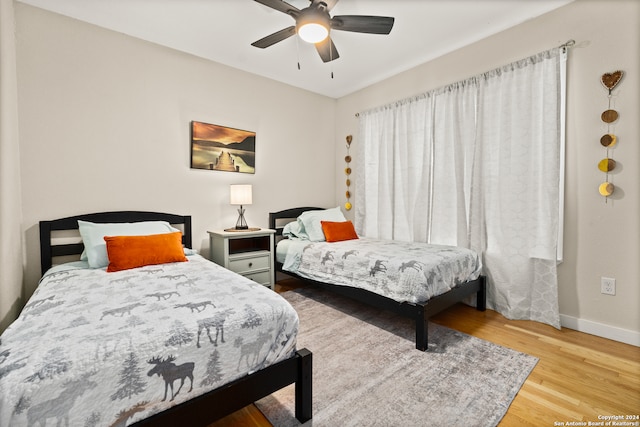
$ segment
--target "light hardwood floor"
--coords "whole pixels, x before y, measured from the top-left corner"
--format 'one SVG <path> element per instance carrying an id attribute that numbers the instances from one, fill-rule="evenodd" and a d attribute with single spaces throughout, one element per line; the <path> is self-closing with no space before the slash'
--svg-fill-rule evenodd
<path id="1" fill-rule="evenodd" d="M 459 304 L 432 318 L 434 322 L 503 346 L 538 357 L 539 361 L 512 403 L 499 426 L 558 426 L 574 421 L 594 422 L 604 421 L 598 417 L 615 415 L 628 416 L 640 416 L 640 348 L 568 329 L 557 330 L 553 327 L 530 321 L 512 321 L 493 311 L 478 312 L 474 308 Z M 216 427 L 244 426 L 249 427 L 271 427 L 270 423 L 255 406 L 251 405 L 209 426 Z M 299 282 L 288 278 L 276 285 L 276 291 L 281 292 L 300 286 Z M 638 417 L 634 420 L 617 420 L 635 422 L 640 421 Z"/>

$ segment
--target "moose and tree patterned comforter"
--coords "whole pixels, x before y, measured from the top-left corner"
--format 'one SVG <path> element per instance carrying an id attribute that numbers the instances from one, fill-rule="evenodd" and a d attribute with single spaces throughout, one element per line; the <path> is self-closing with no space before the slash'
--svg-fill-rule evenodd
<path id="1" fill-rule="evenodd" d="M 444 293 L 461 283 L 479 278 L 482 265 L 478 254 L 467 248 L 422 243 L 362 238 L 337 242 L 311 242 L 307 240 L 293 239 L 289 243 L 283 269 L 297 274 L 303 277 L 326 283 L 361 288 L 400 302 L 422 303 L 433 297 Z"/>
<path id="2" fill-rule="evenodd" d="M 77 263 L 55 267 L 46 274 L 19 317 L 0 337 L 0 426 L 124 426 L 294 355 L 298 328 L 298 316 L 289 303 L 269 289 L 214 264 L 197 255 L 191 255 L 188 262 L 155 265 L 113 273 L 85 268 Z"/>

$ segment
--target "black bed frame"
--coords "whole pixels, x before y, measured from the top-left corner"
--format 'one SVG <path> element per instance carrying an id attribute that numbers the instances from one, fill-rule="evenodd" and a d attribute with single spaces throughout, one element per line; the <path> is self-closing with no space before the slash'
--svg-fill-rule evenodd
<path id="1" fill-rule="evenodd" d="M 295 418 L 304 423 L 312 418 L 312 353 L 305 348 L 297 351 L 292 357 L 246 376 L 135 423 L 134 426 L 206 426 L 284 387 L 295 383 Z M 163 213 L 132 211 L 117 211 L 74 216 L 55 220 L 40 222 L 41 267 L 43 273 L 52 266 L 54 257 L 80 255 L 83 249 L 83 243 L 55 244 L 52 240 L 52 232 L 78 229 L 78 220 L 100 223 L 117 223 L 147 221 L 166 221 L 183 229 L 183 245 L 191 248 L 192 238 L 191 217 Z"/>
<path id="2" fill-rule="evenodd" d="M 276 270 L 288 275 L 294 276 L 305 282 L 370 305 L 378 308 L 387 310 L 415 320 L 416 328 L 416 349 L 423 351 L 428 350 L 428 322 L 429 318 L 463 300 L 469 296 L 476 294 L 477 298 L 476 308 L 480 311 L 486 311 L 486 285 L 485 276 L 480 276 L 478 279 L 466 282 L 441 295 L 434 297 L 423 303 L 398 302 L 394 300 L 366 290 L 352 287 L 335 285 L 320 282 L 299 276 L 282 270 L 282 263 L 276 261 Z M 315 207 L 300 207 L 269 213 L 269 228 L 276 230 L 276 239 L 283 234 L 283 222 L 297 218 L 304 211 L 324 209 Z"/>

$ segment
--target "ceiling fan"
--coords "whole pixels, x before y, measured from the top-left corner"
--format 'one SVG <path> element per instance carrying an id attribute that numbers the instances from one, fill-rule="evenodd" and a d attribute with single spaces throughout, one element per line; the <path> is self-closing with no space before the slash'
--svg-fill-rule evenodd
<path id="1" fill-rule="evenodd" d="M 315 44 L 317 50 L 324 63 L 340 58 L 338 52 L 329 34 L 330 30 L 336 30 L 375 34 L 389 34 L 395 21 L 393 17 L 354 15 L 344 15 L 331 17 L 329 13 L 339 0 L 311 0 L 311 5 L 303 9 L 299 9 L 281 0 L 254 0 L 257 2 L 276 10 L 287 14 L 294 18 L 296 24 L 269 35 L 251 44 L 259 48 L 265 48 L 297 34 L 305 41 Z"/>

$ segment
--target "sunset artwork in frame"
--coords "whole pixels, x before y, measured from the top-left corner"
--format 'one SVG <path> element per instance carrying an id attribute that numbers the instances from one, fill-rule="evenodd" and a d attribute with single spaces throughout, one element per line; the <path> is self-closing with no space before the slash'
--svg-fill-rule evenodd
<path id="1" fill-rule="evenodd" d="M 256 133 L 254 132 L 195 121 L 191 121 L 191 168 L 255 174 L 255 145 Z"/>

